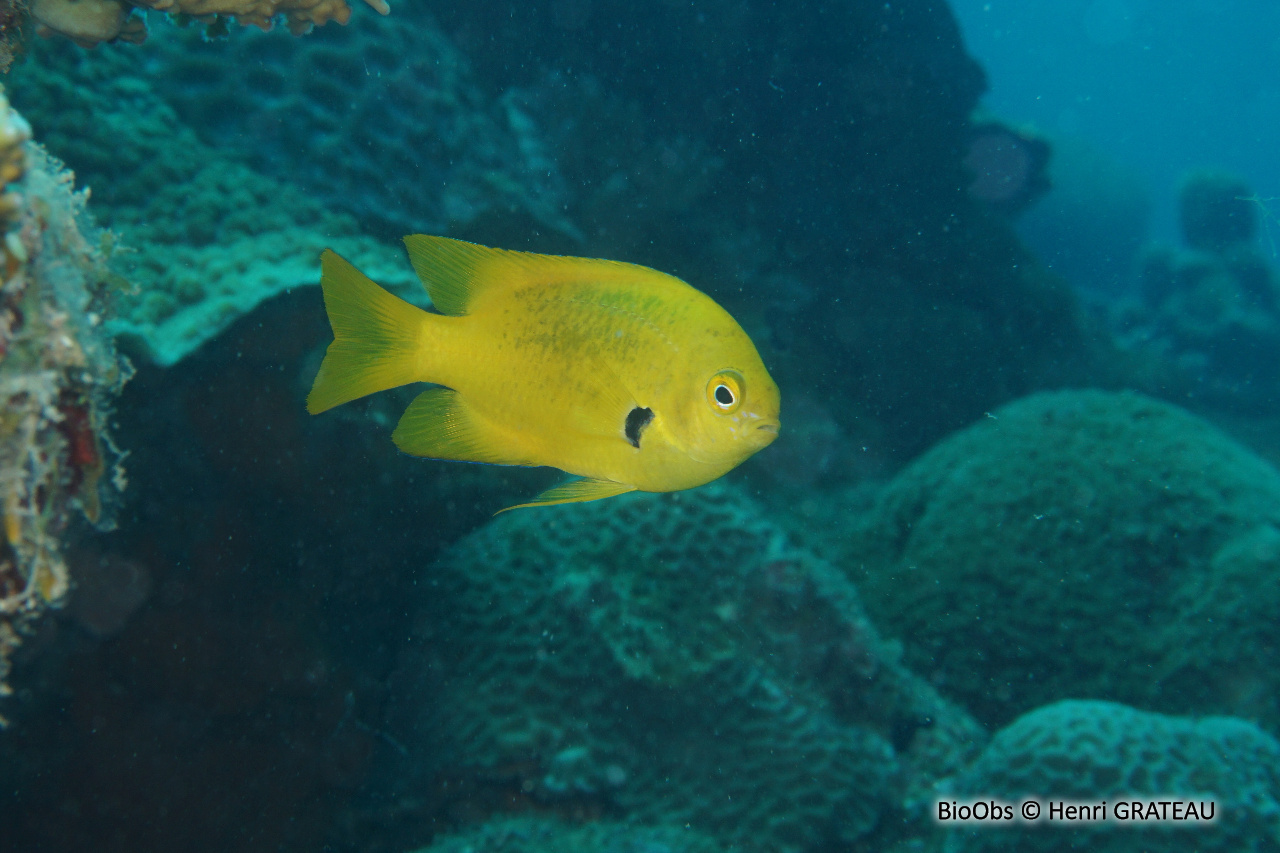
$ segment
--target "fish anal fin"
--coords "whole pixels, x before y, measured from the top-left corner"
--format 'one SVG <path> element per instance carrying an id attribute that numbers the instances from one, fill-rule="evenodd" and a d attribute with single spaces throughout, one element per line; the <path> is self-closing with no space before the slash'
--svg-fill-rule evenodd
<path id="1" fill-rule="evenodd" d="M 490 426 L 455 390 L 440 387 L 429 389 L 418 395 L 404 412 L 392 436 L 394 442 L 401 451 L 415 456 L 508 465 L 525 465 L 530 463 L 503 437 L 502 432 Z"/>
<path id="2" fill-rule="evenodd" d="M 531 501 L 500 510 L 497 514 L 521 508 L 590 501 L 608 498 L 636 490 L 635 486 L 599 479 L 585 478 L 561 484 L 544 491 Z"/>

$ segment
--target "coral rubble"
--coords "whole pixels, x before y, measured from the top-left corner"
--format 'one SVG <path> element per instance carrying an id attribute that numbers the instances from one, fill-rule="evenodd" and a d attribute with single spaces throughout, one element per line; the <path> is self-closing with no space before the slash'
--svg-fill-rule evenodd
<path id="1" fill-rule="evenodd" d="M 1209 424 L 1171 405 L 1129 392 L 1066 391 L 1038 394 L 1007 405 L 935 446 L 896 477 L 848 544 L 845 557 L 881 630 L 905 640 L 907 662 L 987 723 L 1000 724 L 1035 706 L 1063 698 L 1107 698 L 1173 713 L 1230 713 L 1280 725 L 1275 668 L 1257 665 L 1272 658 L 1280 641 L 1280 587 L 1273 581 L 1280 562 L 1280 472 Z"/>
<path id="2" fill-rule="evenodd" d="M 1247 721 L 1230 717 L 1183 718 L 1144 712 L 1117 703 L 1101 701 L 1063 701 L 1033 710 L 997 733 L 975 763 L 956 780 L 952 795 L 1015 801 L 1029 796 L 1075 803 L 1109 803 L 1113 818 L 1118 801 L 1190 799 L 1214 803 L 1213 823 L 1167 822 L 1162 825 L 1076 822 L 1067 826 L 1015 824 L 1002 829 L 986 825 L 952 831 L 946 846 L 947 853 L 1059 853 L 1085 849 L 1102 853 L 1173 853 L 1193 849 L 1206 853 L 1275 850 L 1280 840 L 1280 742 Z"/>
<path id="3" fill-rule="evenodd" d="M 690 492 L 578 505 L 553 514 L 505 513 L 456 546 L 424 575 L 418 624 L 393 686 L 399 708 L 388 725 L 413 761 L 402 794 L 419 799 L 445 782 L 470 787 L 485 779 L 538 808 L 561 814 L 620 814 L 642 823 L 688 827 L 743 849 L 804 850 L 835 839 L 871 844 L 935 831 L 918 806 L 936 780 L 957 770 L 982 743 L 982 729 L 900 665 L 894 644 L 884 642 L 863 615 L 856 591 L 835 568 L 797 547 L 750 502 L 721 483 Z"/>
<path id="4" fill-rule="evenodd" d="M 105 249 L 85 210 L 87 192 L 74 192 L 71 175 L 30 141 L 30 127 L 0 94 L 0 177 L 4 182 L 4 195 L 0 197 L 0 267 L 4 276 L 0 291 L 0 489 L 4 534 L 0 544 L 0 688 L 8 672 L 8 658 L 24 630 L 49 606 L 59 606 L 69 587 L 63 537 L 77 512 L 95 523 L 102 519 L 102 491 L 113 488 L 111 446 L 105 434 L 106 405 L 127 378 L 127 369 L 118 358 L 105 331 L 105 300 L 109 284 Z"/>

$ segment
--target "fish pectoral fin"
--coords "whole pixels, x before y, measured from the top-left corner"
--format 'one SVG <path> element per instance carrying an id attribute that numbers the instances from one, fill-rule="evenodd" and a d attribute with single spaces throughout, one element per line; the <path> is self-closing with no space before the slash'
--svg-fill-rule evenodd
<path id="1" fill-rule="evenodd" d="M 426 390 L 415 398 L 402 416 L 392 436 L 394 442 L 401 451 L 413 455 L 433 458 L 510 465 L 524 465 L 529 464 L 501 432 L 490 425 L 453 389 L 439 387 Z"/>
<path id="2" fill-rule="evenodd" d="M 635 486 L 605 480 L 585 478 L 561 484 L 545 491 L 529 502 L 506 508 L 494 514 L 520 508 L 590 501 L 611 497 L 636 490 Z"/>

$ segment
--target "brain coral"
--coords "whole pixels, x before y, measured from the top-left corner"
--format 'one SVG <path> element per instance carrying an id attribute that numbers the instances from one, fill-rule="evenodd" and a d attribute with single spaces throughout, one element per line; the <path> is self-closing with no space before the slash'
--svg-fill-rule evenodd
<path id="1" fill-rule="evenodd" d="M 492 97 L 475 83 L 467 58 L 442 34 L 421 4 L 404 4 L 393 17 L 359 16 L 344 28 L 328 28 L 300 41 L 280 33 L 242 32 L 229 41 L 209 42 L 193 31 L 162 27 L 140 52 L 151 67 L 155 88 L 204 141 L 237 154 L 255 169 L 300 186 L 332 209 L 352 213 L 364 228 L 394 240 L 407 233 L 443 233 L 467 228 L 500 230 L 504 221 L 510 233 L 485 234 L 487 238 L 525 239 L 532 228 L 577 234 L 562 212 L 566 191 L 554 161 L 544 149 L 537 127 L 512 97 Z"/>
<path id="2" fill-rule="evenodd" d="M 621 815 L 632 821 L 682 826 L 749 849 L 804 850 L 835 842 L 884 841 L 909 832 L 936 833 L 928 818 L 909 822 L 913 797 L 923 799 L 933 781 L 961 764 L 983 739 L 980 729 L 897 663 L 894 646 L 883 643 L 863 616 L 855 591 L 834 567 L 797 548 L 748 501 L 720 483 L 688 493 L 634 496 L 537 512 L 506 513 L 455 546 L 422 576 L 421 616 L 391 691 L 399 703 L 388 726 L 413 759 L 402 780 L 402 796 L 420 798 L 446 780 L 505 780 L 513 797 L 530 799 L 554 810 Z"/>
<path id="3" fill-rule="evenodd" d="M 1147 853 L 1271 851 L 1280 849 L 1280 744 L 1252 724 L 1236 718 L 1212 717 L 1196 720 L 1143 712 L 1116 703 L 1097 701 L 1061 701 L 1024 715 L 996 734 L 976 762 L 957 780 L 953 793 L 961 797 L 991 797 L 1014 802 L 1025 797 L 1065 799 L 1074 802 L 1114 802 L 1128 797 L 1213 799 L 1216 817 L 1213 824 L 1149 829 L 1112 823 L 1062 828 L 1045 825 L 1032 832 L 1023 824 L 1006 831 L 989 827 L 952 832 L 946 846 L 947 853 L 1054 853 L 1084 849 L 1101 853 Z"/>
<path id="4" fill-rule="evenodd" d="M 119 300 L 115 327 L 156 363 L 171 365 L 210 340 L 259 303 L 291 287 L 318 282 L 318 253 L 329 246 L 371 270 L 371 274 L 415 299 L 421 291 L 397 248 L 384 246 L 364 235 L 351 217 L 332 212 L 297 188 L 255 171 L 225 151 L 201 143 L 141 74 L 143 58 L 132 51 L 105 45 L 90 62 L 66 44 L 36 44 L 39 62 L 25 63 L 11 72 L 16 94 L 31 107 L 31 120 L 43 129 L 46 144 L 75 169 L 78 179 L 91 187 L 96 213 L 128 249 L 117 256 L 118 268 L 134 288 Z"/>
<path id="5" fill-rule="evenodd" d="M 1280 723 L 1276 701 L 1280 673 L 1258 662 L 1277 659 L 1280 641 L 1280 477 L 1271 466 L 1205 422 L 1173 406 L 1132 393 L 1065 391 L 1039 394 L 1013 403 L 935 446 L 897 476 L 845 548 L 868 609 L 883 629 L 906 640 L 906 661 L 987 722 L 1002 723 L 1039 704 L 1070 697 L 1108 698 L 1176 713 L 1231 713 Z"/>

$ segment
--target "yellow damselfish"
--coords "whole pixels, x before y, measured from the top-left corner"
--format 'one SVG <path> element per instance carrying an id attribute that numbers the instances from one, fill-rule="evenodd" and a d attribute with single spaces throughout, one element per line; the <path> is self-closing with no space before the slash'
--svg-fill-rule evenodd
<path id="1" fill-rule="evenodd" d="M 392 437 L 405 453 L 427 457 L 509 465 L 552 466 L 583 478 L 546 491 L 522 507 L 600 499 L 635 490 L 662 492 L 693 488 L 720 477 L 777 438 L 780 394 L 748 336 L 729 314 L 707 296 L 676 278 L 636 264 L 500 250 L 439 237 L 415 235 L 404 238 L 412 263 L 439 314 L 427 312 L 387 292 L 330 249 L 323 252 L 321 285 L 334 336 L 306 402 L 312 415 L 372 393 L 415 382 L 439 385 L 422 392 L 407 408 Z"/>

